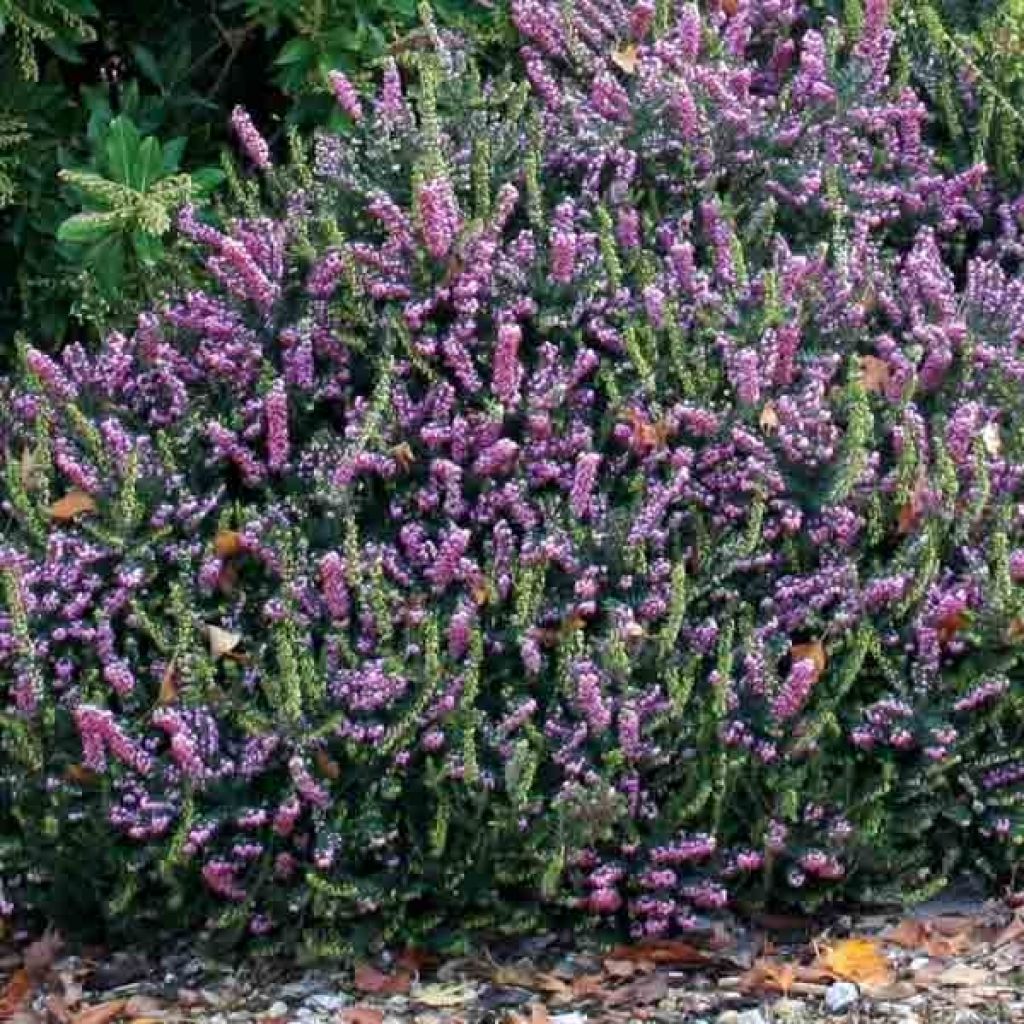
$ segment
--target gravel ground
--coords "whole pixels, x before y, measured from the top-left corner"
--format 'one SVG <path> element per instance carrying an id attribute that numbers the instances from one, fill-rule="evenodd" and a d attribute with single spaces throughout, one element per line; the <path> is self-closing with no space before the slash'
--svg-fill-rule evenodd
<path id="1" fill-rule="evenodd" d="M 15 1024 L 98 1024 L 202 1021 L 206 1024 L 576 1024 L 647 1022 L 658 1024 L 814 1024 L 819 1021 L 918 1024 L 983 1024 L 1024 1020 L 1024 911 L 998 906 L 950 905 L 947 901 L 913 915 L 844 919 L 796 938 L 751 925 L 718 929 L 701 944 L 668 943 L 600 950 L 548 936 L 480 948 L 476 955 L 437 961 L 411 954 L 347 968 L 304 969 L 277 961 L 219 962 L 196 955 L 186 943 L 155 958 L 128 951 L 59 953 L 40 945 L 0 953 L 0 1019 Z M 885 977 L 869 977 L 864 963 L 846 963 L 852 948 L 876 957 Z"/>

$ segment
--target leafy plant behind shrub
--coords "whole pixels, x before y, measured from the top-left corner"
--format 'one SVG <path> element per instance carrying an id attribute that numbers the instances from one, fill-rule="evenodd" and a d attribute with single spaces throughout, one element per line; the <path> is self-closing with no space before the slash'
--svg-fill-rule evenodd
<path id="1" fill-rule="evenodd" d="M 34 906 L 76 849 L 111 923 L 172 925 L 209 914 L 222 932 L 283 939 L 298 929 L 315 953 L 457 927 L 523 928 L 559 912 L 648 935 L 688 928 L 728 901 L 770 899 L 810 906 L 835 893 L 924 895 L 962 864 L 995 876 L 1010 865 L 1021 835 L 1022 435 L 1021 282 L 1011 271 L 1021 211 L 1008 207 L 1001 239 L 981 243 L 989 207 L 984 169 L 943 177 L 922 140 L 924 110 L 913 92 L 889 86 L 886 7 L 870 3 L 855 46 L 801 26 L 795 2 L 702 17 L 693 5 L 578 6 L 570 23 L 553 22 L 544 3 L 520 0 L 514 11 L 535 101 L 515 78 L 485 80 L 427 24 L 433 45 L 390 65 L 372 97 L 335 74 L 331 87 L 351 129 L 282 164 L 242 109 L 232 119 L 250 179 L 233 184 L 239 217 L 217 224 L 186 207 L 179 225 L 201 261 L 202 285 L 157 304 L 93 355 L 72 344 L 58 361 L 31 347 L 5 401 L 0 675 L 7 690 L 3 717 L 7 891 Z M 959 253 L 969 232 L 977 253 L 965 267 Z"/>
<path id="2" fill-rule="evenodd" d="M 330 123 L 332 105 L 325 75 L 333 66 L 369 65 L 417 24 L 414 5 L 385 0 L 374 4 L 263 2 L 198 5 L 171 0 L 144 5 L 106 0 L 99 9 L 79 0 L 48 4 L 16 0 L 7 18 L 0 17 L 0 283 L 0 368 L 9 367 L 13 353 L 12 336 L 20 330 L 51 350 L 120 324 L 124 310 L 147 300 L 141 263 L 156 280 L 168 281 L 179 272 L 172 259 L 164 259 L 146 232 L 147 259 L 141 261 L 129 237 L 97 239 L 90 245 L 54 246 L 59 225 L 83 209 L 80 192 L 59 185 L 58 171 L 102 165 L 109 122 L 122 115 L 164 149 L 182 150 L 180 171 L 207 179 L 227 138 L 230 109 L 240 101 L 250 105 L 266 121 L 302 124 Z M 485 37 L 490 52 L 506 47 L 507 25 L 502 5 L 487 7 L 468 0 L 445 0 L 436 10 L 442 24 Z"/>

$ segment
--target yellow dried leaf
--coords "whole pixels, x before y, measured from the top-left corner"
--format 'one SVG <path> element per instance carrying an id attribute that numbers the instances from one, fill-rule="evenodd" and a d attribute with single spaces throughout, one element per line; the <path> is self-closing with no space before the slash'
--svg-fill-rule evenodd
<path id="1" fill-rule="evenodd" d="M 234 557 L 240 554 L 243 549 L 242 536 L 239 532 L 231 530 L 219 530 L 214 541 L 214 550 L 217 556 L 223 559 Z"/>
<path id="2" fill-rule="evenodd" d="M 905 535 L 914 531 L 920 522 L 924 509 L 924 502 L 927 492 L 927 485 L 925 479 L 919 478 L 908 501 L 899 512 L 898 529 L 900 534 Z"/>
<path id="3" fill-rule="evenodd" d="M 889 364 L 884 360 L 874 356 L 868 355 L 860 358 L 861 378 L 865 390 L 871 393 L 884 393 L 890 382 L 891 370 Z"/>
<path id="4" fill-rule="evenodd" d="M 767 432 L 774 432 L 778 427 L 780 422 L 777 412 L 773 403 L 767 402 L 761 413 L 759 421 L 761 428 Z"/>
<path id="5" fill-rule="evenodd" d="M 67 780 L 76 784 L 87 784 L 95 781 L 97 775 L 80 764 L 74 764 L 65 769 L 64 775 Z"/>
<path id="6" fill-rule="evenodd" d="M 443 1008 L 460 1006 L 475 1000 L 478 992 L 475 987 L 469 984 L 431 984 L 415 987 L 410 995 L 415 1002 L 434 1008 Z"/>
<path id="7" fill-rule="evenodd" d="M 1002 455 L 1002 439 L 999 425 L 993 422 L 989 422 L 981 431 L 981 436 L 984 447 L 988 454 L 994 458 L 996 458 Z"/>
<path id="8" fill-rule="evenodd" d="M 391 450 L 391 454 L 402 471 L 407 473 L 415 461 L 415 456 L 413 451 L 408 443 L 404 442 L 394 446 Z"/>
<path id="9" fill-rule="evenodd" d="M 178 695 L 176 673 L 176 666 L 173 660 L 167 664 L 167 667 L 162 675 L 158 698 L 159 705 L 165 705 L 173 703 L 177 699 Z"/>
<path id="10" fill-rule="evenodd" d="M 79 489 L 74 489 L 53 504 L 50 509 L 51 518 L 59 522 L 69 522 L 81 515 L 94 513 L 98 510 L 96 503 L 92 496 Z"/>
<path id="11" fill-rule="evenodd" d="M 122 1016 L 127 1003 L 127 999 L 119 999 L 88 1008 L 78 1013 L 72 1020 L 72 1024 L 109 1024 Z"/>
<path id="12" fill-rule="evenodd" d="M 332 780 L 336 780 L 340 777 L 341 771 L 340 766 L 323 749 L 318 749 L 314 755 L 314 760 L 319 770 L 323 776 Z"/>
<path id="13" fill-rule="evenodd" d="M 211 624 L 207 624 L 207 634 L 211 656 L 218 658 L 229 654 L 234 651 L 241 641 L 241 635 Z"/>
<path id="14" fill-rule="evenodd" d="M 638 46 L 634 43 L 630 43 L 613 50 L 610 55 L 612 62 L 625 73 L 632 75 L 636 72 L 638 52 Z"/>
<path id="15" fill-rule="evenodd" d="M 815 640 L 807 643 L 793 645 L 790 652 L 792 661 L 810 660 L 814 664 L 816 671 L 819 676 L 825 669 L 827 665 L 827 655 L 821 640 Z"/>
<path id="16" fill-rule="evenodd" d="M 836 946 L 826 948 L 820 958 L 822 966 L 839 978 L 860 984 L 880 985 L 889 983 L 891 976 L 887 960 L 878 945 L 873 940 L 861 938 L 852 938 L 839 942 Z"/>

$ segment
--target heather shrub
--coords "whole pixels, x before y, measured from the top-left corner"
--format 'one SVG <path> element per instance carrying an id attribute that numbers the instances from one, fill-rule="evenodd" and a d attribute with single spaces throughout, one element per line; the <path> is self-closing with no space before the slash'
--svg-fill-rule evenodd
<path id="1" fill-rule="evenodd" d="M 280 941 L 300 929 L 314 952 L 477 927 L 525 928 L 554 915 L 648 935 L 696 927 L 709 910 L 766 899 L 809 907 L 832 895 L 920 897 L 965 865 L 996 879 L 1016 859 L 1024 762 L 1019 661 L 1024 633 L 1019 205 L 991 203 L 981 166 L 953 178 L 936 171 L 916 95 L 889 83 L 886 7 L 870 2 L 856 42 L 806 28 L 795 0 L 749 3 L 701 17 L 694 5 L 576 1 L 561 21 L 535 0 L 513 6 L 526 78 L 485 79 L 442 37 L 388 65 L 373 96 L 336 74 L 331 84 L 351 130 L 279 158 L 240 109 L 233 121 L 252 178 L 235 183 L 237 216 L 217 223 L 186 206 L 178 223 L 196 258 L 197 288 L 168 296 L 92 353 L 71 345 L 57 360 L 29 347 L 4 396 L 2 681 L 6 898 L 34 906 L 48 893 L 102 905 L 111 924 L 210 920 L 226 933 Z"/>

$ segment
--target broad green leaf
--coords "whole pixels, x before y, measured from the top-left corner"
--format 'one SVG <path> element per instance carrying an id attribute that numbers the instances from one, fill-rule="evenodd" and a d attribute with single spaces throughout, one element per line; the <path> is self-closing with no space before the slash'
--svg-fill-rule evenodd
<path id="1" fill-rule="evenodd" d="M 101 286 L 109 293 L 116 291 L 123 281 L 125 253 L 122 235 L 119 233 L 108 236 L 91 247 L 86 254 L 85 263 L 92 268 Z"/>
<path id="2" fill-rule="evenodd" d="M 307 62 L 313 58 L 315 51 L 314 45 L 309 39 L 300 37 L 290 40 L 282 49 L 274 63 L 281 66 L 296 63 Z"/>
<path id="3" fill-rule="evenodd" d="M 146 47 L 140 44 L 132 46 L 132 54 L 135 62 L 141 73 L 162 91 L 165 91 L 165 86 L 158 62 L 152 52 Z"/>
<path id="4" fill-rule="evenodd" d="M 163 255 L 164 250 L 160 238 L 140 230 L 132 231 L 131 239 L 133 247 L 140 262 L 146 265 L 153 266 L 159 263 Z"/>
<path id="5" fill-rule="evenodd" d="M 64 221 L 60 226 L 57 233 L 57 240 L 65 243 L 80 244 L 93 243 L 117 230 L 121 218 L 115 213 L 106 214 L 96 213 L 81 213 L 73 216 Z"/>
<path id="6" fill-rule="evenodd" d="M 137 189 L 142 192 L 147 191 L 152 184 L 162 176 L 162 154 L 160 144 L 154 136 L 148 136 L 142 142 L 139 148 L 137 175 Z"/>
<path id="7" fill-rule="evenodd" d="M 214 167 L 204 167 L 191 172 L 190 176 L 193 184 L 199 194 L 207 194 L 213 191 L 224 181 L 225 175 L 221 169 Z"/>
<path id="8" fill-rule="evenodd" d="M 110 175 L 114 180 L 135 188 L 139 188 L 139 160 L 140 138 L 138 131 L 130 119 L 122 115 L 114 119 L 110 124 L 105 145 L 105 152 Z"/>
<path id="9" fill-rule="evenodd" d="M 162 169 L 165 174 L 169 174 L 178 170 L 188 140 L 183 135 L 172 139 L 163 144 L 163 152 Z"/>

